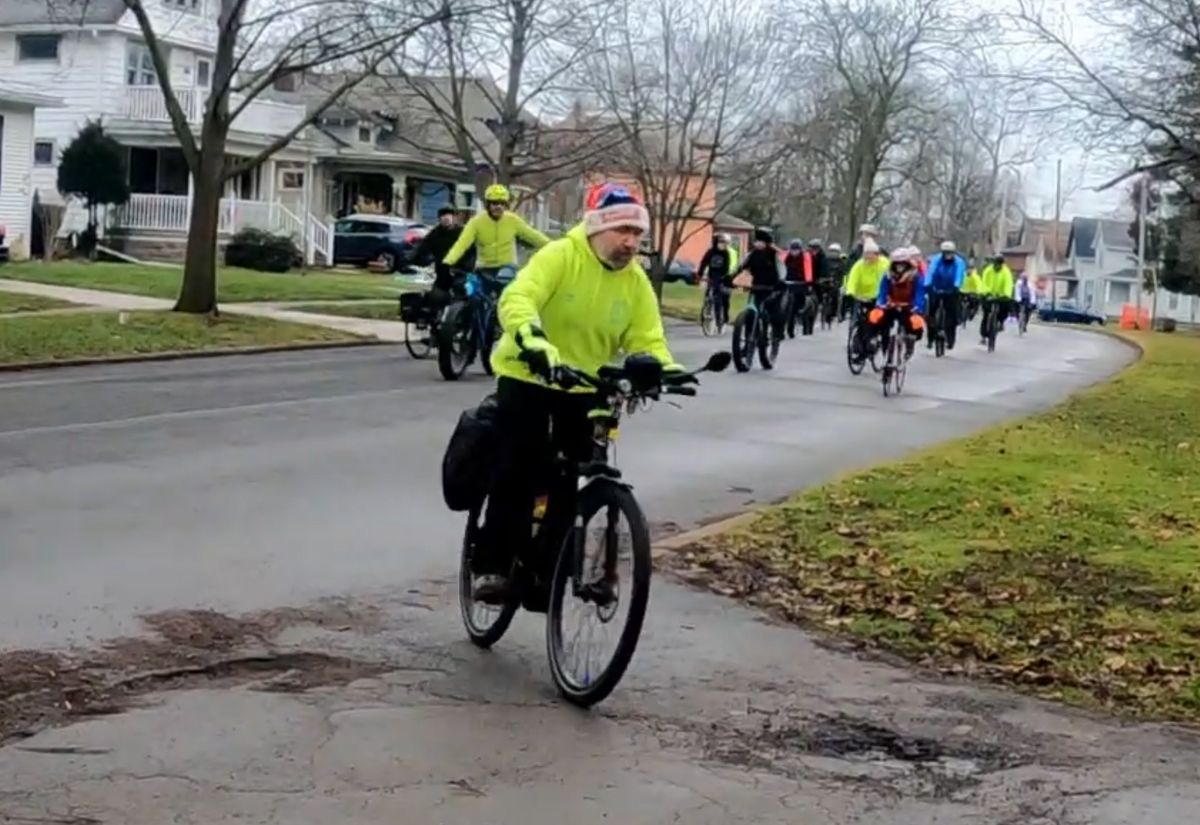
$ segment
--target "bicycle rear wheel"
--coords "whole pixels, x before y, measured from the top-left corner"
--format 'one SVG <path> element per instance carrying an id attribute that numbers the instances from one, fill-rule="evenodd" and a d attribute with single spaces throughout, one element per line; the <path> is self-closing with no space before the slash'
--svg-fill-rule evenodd
<path id="1" fill-rule="evenodd" d="M 515 616 L 519 605 L 514 599 L 501 606 L 488 605 L 475 601 L 473 594 L 473 578 L 471 570 L 471 562 L 475 536 L 478 532 L 480 519 L 483 511 L 481 506 L 470 512 L 461 552 L 459 583 L 459 600 L 461 613 L 468 636 L 472 643 L 481 648 L 488 649 L 503 637 Z"/>
<path id="2" fill-rule="evenodd" d="M 433 348 L 433 333 L 431 327 L 424 323 L 417 325 L 410 323 L 405 323 L 404 341 L 405 346 L 411 357 L 418 360 L 423 360 L 429 356 Z"/>
<path id="3" fill-rule="evenodd" d="M 935 354 L 939 359 L 945 355 L 947 342 L 946 321 L 945 305 L 940 305 L 935 315 L 933 329 L 930 334 L 934 334 Z"/>
<path id="4" fill-rule="evenodd" d="M 648 601 L 652 566 L 649 529 L 639 505 L 628 488 L 608 480 L 591 483 L 580 495 L 577 516 L 584 526 L 569 533 L 558 556 L 551 587 L 547 629 L 547 651 L 554 682 L 567 702 L 587 708 L 605 699 L 621 680 L 632 658 L 640 636 Z M 575 643 L 598 635 L 615 636 L 612 652 L 594 657 L 587 653 L 581 662 Z M 593 630 L 568 631 L 564 627 L 568 607 L 579 612 L 579 620 L 594 620 Z M 614 626 L 624 607 L 626 613 L 619 628 Z"/>
<path id="5" fill-rule="evenodd" d="M 500 334 L 500 330 L 496 308 L 494 304 L 489 308 L 487 320 L 485 324 L 479 355 L 485 373 L 489 376 L 493 376 L 494 372 L 491 362 L 491 354 Z"/>
<path id="6" fill-rule="evenodd" d="M 987 349 L 989 353 L 995 352 L 998 331 L 999 315 L 998 310 L 989 308 L 987 317 L 988 321 L 987 327 L 988 331 L 987 342 Z"/>

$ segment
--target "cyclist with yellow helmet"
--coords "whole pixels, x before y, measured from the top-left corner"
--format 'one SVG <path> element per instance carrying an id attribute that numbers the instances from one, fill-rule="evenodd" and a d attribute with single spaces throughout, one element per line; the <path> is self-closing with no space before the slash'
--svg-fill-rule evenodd
<path id="1" fill-rule="evenodd" d="M 476 248 L 476 269 L 482 275 L 495 277 L 499 270 L 506 268 L 516 269 L 516 243 L 519 241 L 538 250 L 550 242 L 549 238 L 531 226 L 519 215 L 509 210 L 510 196 L 509 190 L 503 184 L 493 184 L 485 190 L 485 211 L 476 215 L 468 221 L 457 241 L 443 259 L 443 263 L 451 267 L 455 266 L 472 247 Z"/>

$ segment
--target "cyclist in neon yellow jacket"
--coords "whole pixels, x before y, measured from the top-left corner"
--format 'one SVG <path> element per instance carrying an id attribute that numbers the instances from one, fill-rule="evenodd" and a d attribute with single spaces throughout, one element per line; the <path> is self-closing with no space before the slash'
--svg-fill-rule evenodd
<path id="1" fill-rule="evenodd" d="M 529 225 L 520 215 L 508 210 L 511 195 L 505 185 L 495 184 L 485 190 L 485 211 L 476 215 L 468 221 L 457 241 L 444 257 L 443 264 L 453 267 L 475 245 L 477 254 L 476 267 L 481 274 L 494 276 L 499 269 L 516 266 L 516 244 L 518 240 L 538 250 L 549 242 L 549 238 Z"/>
<path id="2" fill-rule="evenodd" d="M 992 257 L 992 261 L 981 273 L 982 287 L 981 296 L 985 310 L 982 314 L 980 329 L 981 343 L 986 344 L 987 340 L 986 324 L 988 319 L 987 307 L 994 304 L 997 309 L 997 332 L 1002 331 L 1006 320 L 1011 312 L 1014 292 L 1014 276 L 1011 269 L 1006 265 L 1004 253 L 998 253 Z"/>
<path id="3" fill-rule="evenodd" d="M 871 238 L 867 238 L 863 243 L 862 255 L 851 267 L 844 284 L 843 291 L 852 303 L 852 309 L 857 309 L 855 317 L 863 316 L 875 306 L 879 293 L 881 283 L 891 264 L 887 256 L 883 255 L 877 243 Z M 861 359 L 869 356 L 875 340 L 870 334 L 868 323 L 858 323 L 855 345 L 856 357 Z"/>
<path id="4" fill-rule="evenodd" d="M 498 379 L 496 397 L 500 431 L 484 523 L 472 555 L 475 599 L 492 604 L 506 597 L 513 550 L 529 540 L 538 462 L 535 457 L 544 454 L 549 431 L 556 446 L 572 461 L 588 461 L 592 432 L 588 415 L 596 401 L 593 393 L 582 387 L 571 393 L 546 384 L 537 375 L 564 363 L 592 374 L 621 354 L 652 354 L 670 371 L 682 371 L 669 352 L 657 300 L 649 279 L 636 260 L 642 236 L 649 230 L 649 214 L 638 198 L 624 187 L 605 183 L 590 190 L 584 221 L 534 254 L 500 298 L 497 312 L 503 334 L 490 359 Z M 521 358 L 536 361 L 537 371 Z"/>

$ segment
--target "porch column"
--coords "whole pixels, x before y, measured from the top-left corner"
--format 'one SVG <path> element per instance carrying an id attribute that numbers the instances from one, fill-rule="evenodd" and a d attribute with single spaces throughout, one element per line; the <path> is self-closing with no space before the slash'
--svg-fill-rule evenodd
<path id="1" fill-rule="evenodd" d="M 306 265 L 311 266 L 315 264 L 315 251 L 312 234 L 310 230 L 312 195 L 314 185 L 315 167 L 311 162 L 305 162 L 302 215 L 300 215 L 303 250 Z"/>
<path id="2" fill-rule="evenodd" d="M 264 172 L 267 177 L 264 194 L 264 199 L 269 203 L 273 203 L 276 198 L 277 165 L 276 160 L 273 156 L 265 163 Z"/>
<path id="3" fill-rule="evenodd" d="M 392 211 L 395 215 L 406 218 L 410 217 L 406 205 L 407 177 L 402 174 L 392 174 L 393 186 L 392 185 L 393 199 L 393 206 Z"/>

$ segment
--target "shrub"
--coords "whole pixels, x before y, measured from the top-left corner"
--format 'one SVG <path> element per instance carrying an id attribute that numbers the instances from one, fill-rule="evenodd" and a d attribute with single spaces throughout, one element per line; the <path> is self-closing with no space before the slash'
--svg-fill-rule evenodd
<path id="1" fill-rule="evenodd" d="M 301 261 L 302 254 L 290 236 L 273 234 L 263 230 L 248 228 L 239 232 L 232 238 L 225 251 L 225 265 L 269 272 L 286 272 Z"/>

